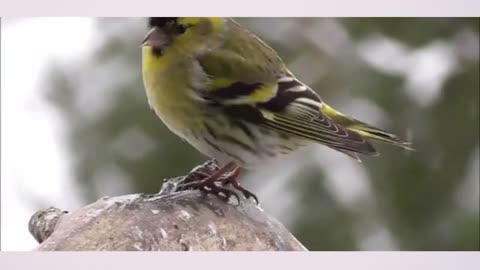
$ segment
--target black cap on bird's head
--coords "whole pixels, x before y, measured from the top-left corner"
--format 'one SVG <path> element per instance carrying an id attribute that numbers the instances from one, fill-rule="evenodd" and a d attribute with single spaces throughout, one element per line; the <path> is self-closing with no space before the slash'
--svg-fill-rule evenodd
<path id="1" fill-rule="evenodd" d="M 149 28 L 158 27 L 162 28 L 163 27 L 168 24 L 176 24 L 178 17 L 149 17 L 148 20 L 148 24 Z"/>

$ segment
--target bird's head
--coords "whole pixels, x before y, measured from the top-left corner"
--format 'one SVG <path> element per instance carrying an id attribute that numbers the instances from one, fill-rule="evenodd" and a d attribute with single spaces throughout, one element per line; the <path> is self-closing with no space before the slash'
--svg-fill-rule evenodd
<path id="1" fill-rule="evenodd" d="M 152 48 L 152 52 L 157 56 L 161 56 L 168 50 L 172 49 L 178 52 L 189 54 L 200 52 L 214 45 L 222 33 L 224 26 L 224 19 L 215 17 L 152 17 L 148 19 L 148 25 L 150 29 L 141 45 L 147 46 Z"/>

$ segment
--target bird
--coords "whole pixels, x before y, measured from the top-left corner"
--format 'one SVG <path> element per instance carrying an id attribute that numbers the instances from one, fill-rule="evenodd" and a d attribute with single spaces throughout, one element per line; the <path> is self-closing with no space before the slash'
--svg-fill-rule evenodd
<path id="1" fill-rule="evenodd" d="M 185 184 L 184 189 L 198 189 L 221 196 L 237 196 L 235 191 L 223 187 L 230 184 L 246 198 L 253 197 L 258 204 L 257 196 L 243 187 L 238 180 L 241 170 L 261 168 L 265 163 L 278 157 L 316 143 L 324 145 L 358 160 L 361 155 L 368 156 L 379 155 L 371 141 L 383 142 L 411 150 L 411 143 L 391 133 L 346 115 L 325 103 L 313 89 L 299 80 L 287 67 L 278 53 L 256 35 L 231 18 L 215 17 L 149 17 L 148 22 L 149 30 L 141 44 L 143 82 L 149 105 L 168 128 L 203 154 L 218 161 L 220 169 L 213 173 L 204 175 L 201 180 Z"/>

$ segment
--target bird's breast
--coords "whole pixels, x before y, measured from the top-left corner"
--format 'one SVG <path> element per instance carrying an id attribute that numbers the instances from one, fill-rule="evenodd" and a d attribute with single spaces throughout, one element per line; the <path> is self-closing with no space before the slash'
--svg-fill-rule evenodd
<path id="1" fill-rule="evenodd" d="M 167 126 L 171 130 L 180 137 L 184 137 L 188 130 L 194 128 L 196 124 L 196 118 L 191 116 L 198 114 L 199 108 L 190 95 L 193 77 L 191 71 L 192 69 L 188 61 L 176 58 L 170 59 L 168 56 L 156 58 L 150 54 L 148 50 L 144 49 L 143 64 L 143 80 L 147 98 L 150 106 L 158 116 Z"/>

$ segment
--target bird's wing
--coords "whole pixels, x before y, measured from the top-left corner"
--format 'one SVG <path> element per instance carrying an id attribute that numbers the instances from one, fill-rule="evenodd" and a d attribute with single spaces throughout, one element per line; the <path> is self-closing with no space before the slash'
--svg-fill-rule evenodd
<path id="1" fill-rule="evenodd" d="M 254 35 L 243 29 L 236 29 L 238 25 L 232 21 L 231 29 L 235 29 L 235 35 L 225 39 L 224 44 L 219 48 L 197 57 L 197 61 L 208 79 L 204 89 L 198 89 L 197 94 L 204 100 L 221 109 L 234 118 L 241 119 L 274 129 L 282 133 L 321 143 L 355 157 L 355 153 L 372 155 L 377 154 L 372 145 L 356 132 L 348 129 L 337 123 L 321 110 L 324 104 L 314 91 L 296 79 L 286 67 L 275 51 Z"/>
<path id="2" fill-rule="evenodd" d="M 377 154 L 372 145 L 356 132 L 349 130 L 337 123 L 320 110 L 324 104 L 314 91 L 296 79 L 286 69 L 283 74 L 273 79 L 261 74 L 262 70 L 257 66 L 243 62 L 238 64 L 240 68 L 247 76 L 240 80 L 235 76 L 230 76 L 225 71 L 217 73 L 215 69 L 203 68 L 209 79 L 207 86 L 198 92 L 202 99 L 210 102 L 212 106 L 216 106 L 234 118 L 244 120 L 268 127 L 283 133 L 324 144 L 358 159 L 355 153 L 372 155 Z M 231 65 L 236 63 L 219 56 L 217 62 L 221 65 Z M 229 62 L 227 64 L 221 61 Z"/>

